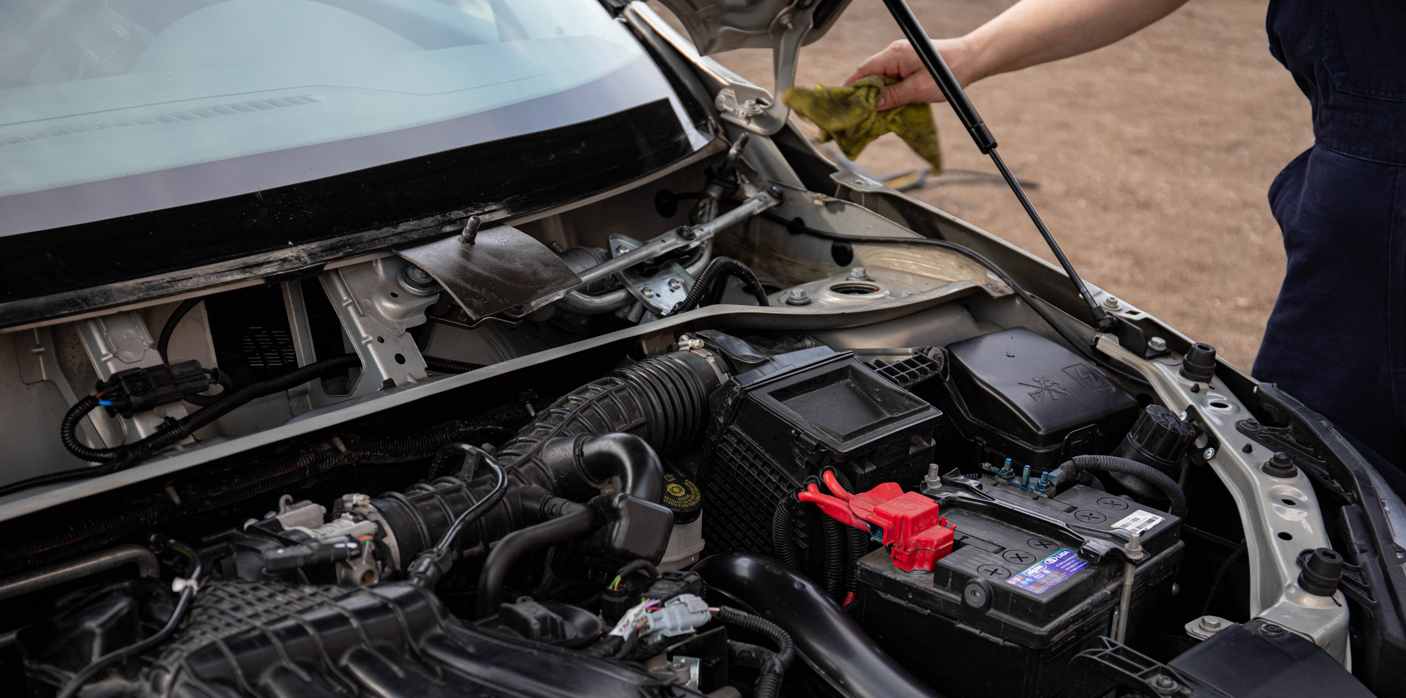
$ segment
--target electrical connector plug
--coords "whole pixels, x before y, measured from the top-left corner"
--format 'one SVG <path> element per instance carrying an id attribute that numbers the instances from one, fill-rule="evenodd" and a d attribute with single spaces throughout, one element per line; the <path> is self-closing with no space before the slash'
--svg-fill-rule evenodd
<path id="1" fill-rule="evenodd" d="M 661 608 L 645 613 L 643 617 L 642 637 L 647 641 L 687 634 L 708 623 L 711 619 L 710 608 L 702 598 L 693 594 L 682 594 L 666 601 Z"/>
<path id="2" fill-rule="evenodd" d="M 99 405 L 128 418 L 156 407 L 185 399 L 203 393 L 216 383 L 216 372 L 202 368 L 199 362 L 192 360 L 175 363 L 129 369 L 113 374 L 108 380 L 97 382 Z"/>

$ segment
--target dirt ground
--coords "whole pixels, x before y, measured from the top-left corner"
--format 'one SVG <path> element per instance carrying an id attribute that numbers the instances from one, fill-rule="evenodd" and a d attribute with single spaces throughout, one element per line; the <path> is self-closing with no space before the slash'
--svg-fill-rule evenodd
<path id="1" fill-rule="evenodd" d="M 1149 29 L 1117 45 L 1077 58 L 983 81 L 971 89 L 972 98 L 1000 142 L 1003 156 L 1020 177 L 1040 184 L 1031 197 L 1083 276 L 1167 321 L 1191 337 L 1216 344 L 1230 363 L 1249 369 L 1282 276 L 1284 260 L 1279 231 L 1268 210 L 1265 193 L 1275 173 L 1312 141 L 1307 104 L 1286 72 L 1269 56 L 1264 34 L 1264 0 L 1198 0 Z M 901 35 L 877 0 L 855 0 L 828 36 L 803 50 L 798 84 L 839 83 L 866 57 Z M 997 183 L 948 183 L 926 188 L 915 195 L 1029 249 L 1044 252 L 1043 243 L 1009 192 Z M 1013 3 L 1009 0 L 910 0 L 926 29 L 935 36 L 954 36 L 971 29 Z M 947 167 L 995 172 L 943 105 L 937 117 Z M 887 174 L 918 167 L 922 163 L 891 135 L 874 144 L 857 161 L 871 173 Z M 722 62 L 764 85 L 771 85 L 770 55 L 764 51 L 740 51 L 718 56 Z"/>

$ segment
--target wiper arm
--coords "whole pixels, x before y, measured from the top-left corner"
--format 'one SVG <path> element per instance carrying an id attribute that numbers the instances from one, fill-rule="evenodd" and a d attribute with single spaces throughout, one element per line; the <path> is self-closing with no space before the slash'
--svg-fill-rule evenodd
<path id="1" fill-rule="evenodd" d="M 1093 298 L 1086 285 L 1045 224 L 1019 182 L 997 152 L 997 142 L 961 85 L 931 41 L 905 0 L 883 0 L 886 6 L 944 96 L 980 151 L 990 157 L 1000 174 L 1016 197 L 1088 307 L 1091 318 L 1097 327 L 1106 331 L 1112 328 L 1114 321 Z"/>

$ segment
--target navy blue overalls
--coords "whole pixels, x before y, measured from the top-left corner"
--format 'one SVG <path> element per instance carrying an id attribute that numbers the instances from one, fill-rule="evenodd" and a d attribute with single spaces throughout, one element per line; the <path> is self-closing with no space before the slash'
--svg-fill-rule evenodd
<path id="1" fill-rule="evenodd" d="M 1354 442 L 1399 468 L 1406 468 L 1406 2 L 1395 0 L 1271 0 L 1267 24 L 1272 54 L 1289 70 L 1311 103 L 1315 144 L 1293 160 L 1273 182 L 1269 195 L 1271 208 L 1282 229 L 1288 268 L 1252 372 L 1257 379 L 1275 383 L 1330 420 Z"/>

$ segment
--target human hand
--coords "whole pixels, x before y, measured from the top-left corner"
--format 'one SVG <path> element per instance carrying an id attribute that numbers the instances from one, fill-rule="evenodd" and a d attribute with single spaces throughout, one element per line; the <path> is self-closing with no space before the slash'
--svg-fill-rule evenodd
<path id="1" fill-rule="evenodd" d="M 883 89 L 878 106 L 878 110 L 887 110 L 912 103 L 945 101 L 943 96 L 910 43 L 899 39 L 865 61 L 846 81 L 846 86 L 871 75 L 880 75 L 900 81 Z M 937 39 L 933 43 L 958 79 L 964 86 L 977 79 L 973 66 L 973 53 L 967 38 Z"/>

